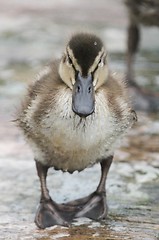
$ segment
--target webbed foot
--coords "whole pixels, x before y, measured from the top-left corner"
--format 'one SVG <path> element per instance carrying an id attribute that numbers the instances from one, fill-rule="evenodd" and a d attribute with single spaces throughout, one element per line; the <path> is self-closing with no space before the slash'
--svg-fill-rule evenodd
<path id="1" fill-rule="evenodd" d="M 56 225 L 69 226 L 69 222 L 70 224 L 74 218 L 83 217 L 90 218 L 96 220 L 100 220 L 106 218 L 107 212 L 106 196 L 105 189 L 105 185 L 107 174 L 111 165 L 113 156 L 111 156 L 101 162 L 101 170 L 102 172 L 100 181 L 96 191 L 87 197 L 83 198 L 63 204 L 58 204 L 52 200 L 49 194 L 48 190 L 46 186 L 46 179 L 48 167 L 42 165 L 38 162 L 36 162 L 37 169 L 41 184 L 41 199 L 40 204 L 36 213 L 35 222 L 38 227 L 43 229 L 51 226 Z"/>
<path id="2" fill-rule="evenodd" d="M 69 224 L 61 215 L 58 209 L 58 207 L 55 202 L 54 203 L 51 199 L 46 201 L 41 202 L 38 208 L 35 219 L 35 222 L 38 227 L 43 229 L 47 227 L 54 226 L 52 225 L 57 225 L 68 226 Z"/>
<path id="3" fill-rule="evenodd" d="M 74 216 L 74 218 L 85 217 L 96 220 L 101 220 L 107 217 L 107 207 L 106 200 L 106 196 L 105 192 L 97 192 L 97 191 L 91 194 L 87 197 L 70 202 L 65 205 L 69 206 L 76 207 L 78 206 L 78 210 Z"/>

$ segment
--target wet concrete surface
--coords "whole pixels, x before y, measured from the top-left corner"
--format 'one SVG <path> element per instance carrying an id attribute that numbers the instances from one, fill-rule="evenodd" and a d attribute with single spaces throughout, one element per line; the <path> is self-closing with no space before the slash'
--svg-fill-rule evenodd
<path id="1" fill-rule="evenodd" d="M 60 56 L 65 42 L 73 31 L 84 28 L 94 31 L 104 38 L 109 52 L 109 60 L 111 69 L 123 73 L 125 69 L 126 30 L 127 20 L 125 9 L 121 1 L 108 1 L 100 0 L 97 5 L 97 1 L 83 1 L 79 2 L 74 0 L 64 1 L 50 1 L 40 2 L 36 0 L 24 2 L 17 0 L 1 1 L 0 18 L 0 40 L 1 44 L 0 51 L 1 58 L 0 67 L 0 172 L 0 239 L 9 240 L 27 239 L 32 240 L 68 239 L 72 240 L 85 239 L 116 239 L 155 240 L 159 239 L 159 122 L 158 113 L 150 114 L 138 112 L 138 122 L 123 141 L 120 148 L 116 152 L 114 161 L 108 176 L 107 187 L 107 193 L 109 209 L 108 219 L 102 222 L 97 222 L 86 219 L 78 219 L 68 228 L 56 226 L 45 230 L 38 230 L 34 223 L 34 215 L 39 201 L 40 193 L 39 184 L 32 153 L 25 142 L 20 132 L 12 121 L 15 110 L 18 105 L 27 85 L 35 76 L 38 71 L 54 56 Z M 69 174 L 49 169 L 48 185 L 51 195 L 57 202 L 63 202 L 87 195 L 95 189 L 99 180 L 100 174 L 99 166 L 97 165 L 80 173 Z M 137 57 L 136 68 L 137 81 L 144 86 L 150 87 L 157 92 L 159 88 L 159 71 L 158 66 L 159 56 L 158 52 L 159 48 L 158 41 L 155 40 L 159 34 L 156 29 L 143 29 L 143 35 L 150 34 L 153 43 L 153 48 L 149 46 L 149 40 L 144 37 L 141 52 Z"/>
<path id="2" fill-rule="evenodd" d="M 55 227 L 45 230 L 38 230 L 34 224 L 34 216 L 39 199 L 40 192 L 38 178 L 37 178 L 32 154 L 17 130 L 14 125 L 9 123 L 5 118 L 2 122 L 1 133 L 4 137 L 1 143 L 1 157 L 0 166 L 1 170 L 0 175 L 1 180 L 0 185 L 1 192 L 0 219 L 0 230 L 1 232 L 0 239 L 95 239 L 116 239 L 114 236 L 118 237 L 117 239 L 158 239 L 159 227 L 159 191 L 158 187 L 159 181 L 159 163 L 158 142 L 155 137 L 159 134 L 159 121 L 149 117 L 145 114 L 138 113 L 140 119 L 138 124 L 131 132 L 128 138 L 125 138 L 122 146 L 116 153 L 114 162 L 109 173 L 107 184 L 107 191 L 109 210 L 108 219 L 101 223 L 85 219 L 79 219 L 69 228 Z M 48 183 L 51 195 L 57 202 L 63 202 L 80 197 L 85 196 L 96 188 L 100 174 L 100 170 L 98 165 L 79 173 L 69 174 L 50 169 Z M 153 147 L 149 144 L 150 140 Z M 143 142 L 143 134 L 145 137 Z"/>

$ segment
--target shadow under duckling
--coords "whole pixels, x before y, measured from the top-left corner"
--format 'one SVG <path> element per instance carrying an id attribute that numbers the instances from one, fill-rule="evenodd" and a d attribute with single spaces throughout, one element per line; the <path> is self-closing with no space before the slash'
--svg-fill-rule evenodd
<path id="1" fill-rule="evenodd" d="M 94 34 L 86 33 L 77 33 L 71 37 L 60 60 L 55 60 L 47 67 L 43 73 L 29 88 L 21 108 L 18 113 L 17 124 L 22 129 L 27 140 L 33 151 L 38 175 L 40 180 L 41 188 L 41 195 L 40 204 L 36 213 L 35 222 L 39 228 L 46 228 L 57 224 L 67 226 L 77 217 L 86 217 L 97 220 L 106 218 L 107 214 L 106 192 L 105 187 L 107 175 L 113 159 L 113 154 L 118 142 L 122 137 L 132 126 L 136 120 L 136 113 L 131 109 L 125 84 L 123 80 L 110 73 L 107 61 L 107 53 L 101 39 Z M 51 199 L 46 183 L 47 173 L 50 167 L 71 173 L 75 171 L 80 171 L 97 163 L 101 164 L 101 178 L 95 192 L 86 197 L 63 204 L 58 204 Z"/>
<path id="2" fill-rule="evenodd" d="M 144 110 L 154 112 L 159 109 L 159 94 L 154 94 L 149 91 L 140 88 L 135 81 L 134 76 L 134 71 L 133 66 L 135 58 L 135 54 L 137 53 L 139 47 L 140 37 L 140 25 L 151 26 L 149 27 L 155 26 L 159 27 L 159 1 L 157 0 L 124 0 L 128 10 L 129 22 L 128 28 L 127 49 L 127 76 L 128 82 L 131 88 L 131 92 L 132 94 L 137 100 L 135 103 L 135 109 L 142 110 Z"/>

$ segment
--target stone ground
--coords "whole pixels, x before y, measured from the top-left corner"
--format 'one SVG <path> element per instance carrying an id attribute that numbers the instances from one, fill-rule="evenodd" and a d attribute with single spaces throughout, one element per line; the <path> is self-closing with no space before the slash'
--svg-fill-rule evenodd
<path id="1" fill-rule="evenodd" d="M 8 1 L 1 0 L 0 17 L 0 53 L 1 57 L 0 68 L 0 166 L 0 239 L 7 240 L 48 240 L 55 239 L 68 240 L 106 239 L 110 240 L 116 239 L 155 240 L 159 239 L 159 147 L 159 126 L 158 113 L 150 114 L 138 112 L 138 122 L 123 141 L 121 146 L 116 152 L 115 159 L 109 174 L 107 184 L 107 191 L 109 210 L 108 219 L 100 223 L 86 219 L 77 219 L 69 229 L 57 226 L 44 230 L 38 230 L 34 224 L 34 216 L 39 199 L 40 191 L 32 154 L 25 142 L 20 132 L 13 123 L 15 109 L 18 105 L 25 90 L 26 84 L 32 80 L 37 72 L 54 56 L 60 56 L 61 52 L 66 41 L 73 31 L 88 29 L 101 35 L 106 43 L 110 56 L 110 67 L 114 70 L 121 72 L 125 71 L 126 28 L 127 22 L 126 12 L 121 0 L 115 1 L 102 0 L 98 1 L 92 0 L 82 1 L 72 0 L 47 1 L 42 2 L 37 0 L 27 1 L 14 0 Z M 97 165 L 80 173 L 68 174 L 50 170 L 48 179 L 48 183 L 51 194 L 57 202 L 61 202 L 84 196 L 95 189 L 100 175 L 99 166 Z M 136 79 L 140 84 L 153 89 L 159 89 L 159 74 L 158 65 L 159 57 L 158 53 L 159 47 L 158 43 L 159 35 L 157 29 L 142 29 L 143 38 L 141 53 L 137 56 L 136 71 Z M 148 42 L 152 43 L 150 47 Z"/>

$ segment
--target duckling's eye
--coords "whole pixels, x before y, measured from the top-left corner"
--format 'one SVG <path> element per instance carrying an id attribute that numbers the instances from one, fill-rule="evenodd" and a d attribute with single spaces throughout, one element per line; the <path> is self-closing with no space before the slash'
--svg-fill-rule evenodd
<path id="1" fill-rule="evenodd" d="M 102 59 L 101 57 L 93 72 L 91 73 L 94 74 L 98 68 L 99 67 L 103 67 L 104 64 Z"/>
<path id="2" fill-rule="evenodd" d="M 106 63 L 106 56 L 101 58 L 100 59 L 98 63 L 98 67 L 103 67 Z"/>
<path id="3" fill-rule="evenodd" d="M 98 63 L 98 67 L 103 67 L 104 64 L 102 59 L 100 59 L 100 61 Z"/>
<path id="4" fill-rule="evenodd" d="M 72 59 L 71 59 L 69 55 L 68 54 L 67 59 L 69 64 L 72 65 L 73 65 Z"/>
<path id="5" fill-rule="evenodd" d="M 98 63 L 98 65 L 100 65 L 102 61 L 102 59 L 100 59 Z"/>

